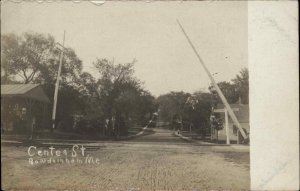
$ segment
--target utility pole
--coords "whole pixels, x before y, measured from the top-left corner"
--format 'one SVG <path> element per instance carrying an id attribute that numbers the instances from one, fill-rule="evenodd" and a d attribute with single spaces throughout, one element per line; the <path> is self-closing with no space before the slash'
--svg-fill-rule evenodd
<path id="1" fill-rule="evenodd" d="M 180 22 L 177 19 L 177 22 L 179 25 L 186 38 L 193 50 L 201 64 L 209 77 L 218 94 L 222 101 L 225 106 L 226 110 L 227 108 L 228 113 L 237 127 L 238 127 L 244 139 L 246 139 L 248 138 L 241 126 L 236 117 L 233 111 L 227 101 L 225 97 L 215 81 L 213 77 L 204 63 L 204 62 L 197 51 L 190 39 L 186 33 Z"/>
<path id="2" fill-rule="evenodd" d="M 56 128 L 55 127 L 56 111 L 57 101 L 59 85 L 61 71 L 62 65 L 63 56 L 65 39 L 65 32 L 64 30 L 63 38 L 63 42 L 61 51 L 60 55 L 59 66 L 56 82 L 54 96 L 53 108 L 52 119 L 52 129 Z"/>

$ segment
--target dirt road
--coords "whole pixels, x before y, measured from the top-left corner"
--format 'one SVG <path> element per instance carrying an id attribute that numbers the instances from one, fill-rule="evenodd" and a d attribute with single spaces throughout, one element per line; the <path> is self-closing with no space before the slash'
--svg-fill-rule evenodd
<path id="1" fill-rule="evenodd" d="M 203 146 L 186 142 L 173 135 L 171 130 L 154 128 L 146 131 L 144 135 L 140 136 L 128 141 L 112 142 L 96 142 L 82 145 L 87 148 L 82 156 L 78 148 L 76 157 L 72 157 L 72 148 L 56 147 L 53 151 L 59 150 L 63 153 L 65 149 L 68 156 L 38 156 L 38 150 L 49 151 L 49 148 L 42 148 L 38 147 L 30 150 L 30 154 L 35 156 L 30 157 L 28 153 L 28 147 L 3 146 L 1 159 L 2 167 L 2 189 L 7 190 L 121 190 L 229 190 L 249 190 L 250 185 L 249 162 L 249 148 L 243 148 L 224 146 Z M 59 160 L 54 163 L 50 161 L 42 163 L 42 159 L 50 159 L 75 159 L 74 163 L 69 163 L 65 160 Z M 94 164 L 89 160 L 85 161 L 89 157 L 93 157 Z M 29 157 L 38 162 L 29 163 Z"/>

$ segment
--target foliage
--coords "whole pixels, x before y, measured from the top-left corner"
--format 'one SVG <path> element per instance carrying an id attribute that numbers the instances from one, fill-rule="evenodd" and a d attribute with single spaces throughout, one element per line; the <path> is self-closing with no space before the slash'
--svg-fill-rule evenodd
<path id="1" fill-rule="evenodd" d="M 188 98 L 190 95 L 189 93 L 181 92 L 171 92 L 160 96 L 157 98 L 157 102 L 159 106 L 159 116 L 160 120 L 170 122 L 174 120 L 181 120 L 180 117 L 184 112 L 184 107 Z"/>
<path id="2" fill-rule="evenodd" d="M 154 97 L 148 92 L 144 90 L 141 85 L 142 84 L 138 79 L 134 77 L 134 67 L 135 59 L 133 62 L 124 64 L 116 64 L 112 61 L 105 59 L 97 59 L 94 65 L 96 69 L 98 69 L 100 76 L 96 83 L 94 83 L 94 87 L 95 99 L 97 100 L 98 106 L 102 111 L 105 118 L 110 120 L 110 124 L 113 124 L 112 121 L 115 117 L 116 127 L 116 133 L 122 135 L 127 133 L 129 126 L 135 123 L 142 123 L 145 119 L 145 115 L 149 114 L 151 115 L 155 110 L 154 101 Z M 105 132 L 110 134 L 113 132 Z M 113 125 L 111 125 L 111 130 Z"/>
<path id="3" fill-rule="evenodd" d="M 57 119 L 56 123 L 61 129 L 69 131 L 77 131 L 81 133 L 85 133 L 100 134 L 109 136 L 116 135 L 126 135 L 130 126 L 137 125 L 145 125 L 152 116 L 152 114 L 158 110 L 159 120 L 167 122 L 179 123 L 182 128 L 187 125 L 191 125 L 204 135 L 209 124 L 209 118 L 214 97 L 212 94 L 203 92 L 196 92 L 192 94 L 183 92 L 172 92 L 159 96 L 156 100 L 148 91 L 143 88 L 143 83 L 134 76 L 134 65 L 136 60 L 123 64 L 120 63 L 116 64 L 113 60 L 103 59 L 98 59 L 93 63 L 100 76 L 97 79 L 90 74 L 82 71 L 82 62 L 71 47 L 66 47 L 64 52 L 57 107 Z M 35 33 L 25 33 L 19 36 L 12 34 L 7 34 L 1 35 L 1 84 L 16 83 L 39 83 L 43 84 L 43 88 L 51 101 L 48 117 L 50 119 L 52 111 L 52 104 L 61 50 L 59 49 L 55 40 L 51 35 L 46 35 Z M 229 103 L 236 103 L 240 97 L 243 104 L 249 103 L 249 76 L 248 71 L 245 67 L 231 82 L 219 82 L 218 85 Z M 74 118 L 78 118 L 78 122 L 74 123 Z M 109 124 L 105 124 L 108 119 Z M 219 98 L 215 99 L 220 102 Z"/>
<path id="4" fill-rule="evenodd" d="M 20 36 L 17 36 L 13 34 L 5 34 L 1 36 L 1 54 L 2 58 L 1 67 L 7 77 L 14 77 L 18 81 L 22 83 L 41 83 L 39 82 L 51 83 L 55 83 L 58 68 L 60 51 L 57 47 L 54 37 L 49 35 L 47 36 L 36 33 L 25 33 Z M 65 48 L 64 53 L 61 77 L 61 82 L 66 84 L 71 83 L 76 83 L 82 71 L 82 62 L 71 48 Z"/>
<path id="5" fill-rule="evenodd" d="M 66 47 L 64 51 L 57 106 L 56 125 L 63 130 L 70 131 L 75 131 L 74 127 L 78 126 L 81 132 L 95 132 L 99 132 L 106 134 L 104 127 L 104 123 L 105 119 L 116 119 L 116 126 L 118 129 L 118 134 L 126 134 L 130 125 L 137 124 L 145 124 L 156 110 L 155 99 L 150 93 L 142 88 L 142 84 L 134 75 L 134 67 L 135 59 L 132 63 L 116 64 L 112 61 L 105 59 L 97 59 L 94 64 L 95 68 L 99 71 L 100 77 L 96 80 L 91 74 L 82 71 L 82 62 L 78 57 L 73 49 Z M 43 84 L 43 88 L 52 102 L 55 88 L 61 48 L 59 49 L 55 40 L 52 36 L 35 33 L 25 33 L 19 36 L 12 34 L 5 34 L 1 36 L 1 54 L 2 58 L 1 67 L 1 83 L 39 83 Z M 51 118 L 52 103 L 51 103 L 48 114 L 48 118 Z M 79 120 L 74 124 L 74 119 Z M 110 125 L 112 128 L 112 121 Z"/>
<path id="6" fill-rule="evenodd" d="M 201 92 L 196 92 L 192 95 L 191 99 L 193 100 L 189 102 L 189 104 L 185 108 L 186 114 L 184 118 L 187 121 L 193 126 L 195 130 L 200 132 L 204 137 L 206 133 L 206 129 L 209 128 L 209 120 L 211 112 L 211 97 L 210 93 L 203 92 L 199 91 Z"/>
<path id="7" fill-rule="evenodd" d="M 41 71 L 41 67 L 47 64 L 49 57 L 53 54 L 54 40 L 51 36 L 46 37 L 40 34 L 30 33 L 25 33 L 21 36 L 17 36 L 13 34 L 3 35 L 1 37 L 1 50 L 2 48 L 1 55 L 3 59 L 1 66 L 8 78 L 11 75 L 15 75 L 21 78 L 24 83 L 28 83 L 32 82 L 35 78 Z"/>
<path id="8" fill-rule="evenodd" d="M 241 98 L 241 102 L 244 104 L 249 104 L 249 73 L 247 68 L 243 68 L 240 72 L 240 74 L 236 75 L 236 79 L 235 77 L 232 81 L 235 87 L 238 94 Z"/>
<path id="9" fill-rule="evenodd" d="M 60 52 L 56 45 L 55 40 L 52 36 L 35 33 L 25 33 L 20 36 L 13 34 L 5 34 L 1 36 L 1 57 L 2 55 L 1 69 L 3 72 L 1 79 L 1 84 L 14 83 L 38 83 L 43 84 L 43 88 L 50 99 L 52 104 L 47 107 L 52 109 L 54 90 L 58 68 L 58 63 Z M 57 110 L 57 124 L 65 124 L 59 126 L 64 129 L 69 128 L 72 120 L 72 115 L 83 112 L 83 97 L 79 90 L 82 71 L 82 63 L 72 48 L 66 48 L 64 51 L 64 56 L 63 58 L 59 92 Z M 50 119 L 51 112 L 49 110 L 48 117 Z M 49 128 L 51 123 L 48 123 Z"/>
<path id="10" fill-rule="evenodd" d="M 218 85 L 227 100 L 229 104 L 232 104 L 238 102 L 240 98 L 241 99 L 241 103 L 244 104 L 248 104 L 249 102 L 249 79 L 248 70 L 244 67 L 240 72 L 240 74 L 236 75 L 236 78 L 232 79 L 231 82 L 225 82 L 227 81 L 219 82 Z M 215 103 L 222 103 L 222 102 L 216 92 L 212 86 L 208 87 L 213 95 Z"/>
<path id="11" fill-rule="evenodd" d="M 199 131 L 204 134 L 205 134 L 207 126 L 209 128 L 209 119 L 211 112 L 211 94 L 203 92 L 196 92 L 192 94 L 181 92 L 172 92 L 160 96 L 156 99 L 159 105 L 159 121 L 167 121 L 173 124 L 175 128 L 179 128 L 177 123 L 180 123 L 181 128 L 186 128 L 192 125 L 195 130 Z"/>
<path id="12" fill-rule="evenodd" d="M 229 104 L 232 104 L 237 102 L 239 98 L 239 95 L 237 91 L 236 92 L 236 88 L 235 85 L 229 82 L 225 82 L 225 81 L 223 82 L 219 82 L 218 85 L 222 92 L 226 98 Z"/>

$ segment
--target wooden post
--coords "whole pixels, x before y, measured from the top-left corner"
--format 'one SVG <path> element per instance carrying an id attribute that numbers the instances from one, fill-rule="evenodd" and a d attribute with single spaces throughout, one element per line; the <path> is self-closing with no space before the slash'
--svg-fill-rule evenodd
<path id="1" fill-rule="evenodd" d="M 240 144 L 239 135 L 240 131 L 239 133 L 239 130 L 237 130 L 237 144 Z"/>
<path id="2" fill-rule="evenodd" d="M 46 114 L 47 104 L 45 103 L 43 103 L 43 109 L 42 124 L 42 128 L 40 128 L 44 131 L 46 129 L 45 125 L 46 127 Z"/>
<path id="3" fill-rule="evenodd" d="M 213 132 L 214 134 L 213 129 L 211 124 L 210 127 L 210 138 L 211 142 L 214 138 Z"/>
<path id="4" fill-rule="evenodd" d="M 225 111 L 225 123 L 226 137 L 226 144 L 230 144 L 229 128 L 228 121 L 228 113 L 226 108 Z"/>
<path id="5" fill-rule="evenodd" d="M 26 99 L 25 102 L 26 102 L 26 106 L 28 109 L 28 110 L 26 114 L 27 115 L 26 120 L 26 124 L 28 129 L 27 131 L 29 135 L 29 137 L 30 141 L 33 137 L 33 133 L 34 129 L 33 125 L 33 121 L 32 108 L 34 104 L 34 101 L 30 99 Z M 35 121 L 34 122 L 35 124 Z"/>
<path id="6" fill-rule="evenodd" d="M 64 30 L 63 42 L 62 49 L 60 55 L 59 66 L 56 82 L 55 86 L 54 99 L 53 105 L 52 120 L 52 127 L 54 130 L 55 126 L 56 112 L 58 92 L 60 79 L 61 72 L 62 68 L 62 64 L 64 51 L 63 48 L 64 50 L 65 36 L 65 32 Z"/>
<path id="7" fill-rule="evenodd" d="M 182 115 L 180 115 L 181 127 L 181 131 L 183 131 L 183 126 Z"/>

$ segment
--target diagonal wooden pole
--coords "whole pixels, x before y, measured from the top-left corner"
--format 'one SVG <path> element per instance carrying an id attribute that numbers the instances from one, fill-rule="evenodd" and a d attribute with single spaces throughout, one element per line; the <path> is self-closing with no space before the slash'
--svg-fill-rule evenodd
<path id="1" fill-rule="evenodd" d="M 239 129 L 244 139 L 246 139 L 248 138 L 240 124 L 237 119 L 233 111 L 227 101 L 225 97 L 215 81 L 213 77 L 208 69 L 204 63 L 204 62 L 197 51 L 181 24 L 177 18 L 177 23 L 178 23 L 182 31 L 189 43 L 197 57 L 203 67 L 210 79 L 217 92 L 229 114 L 235 124 Z"/>
<path id="2" fill-rule="evenodd" d="M 56 113 L 57 101 L 58 93 L 60 77 L 61 72 L 62 68 L 62 63 L 64 50 L 62 49 L 61 51 L 59 63 L 59 66 L 56 82 L 54 96 L 53 108 L 52 119 L 52 127 L 54 130 L 55 126 Z M 65 38 L 65 32 L 64 30 L 63 41 L 62 48 L 64 48 Z"/>

